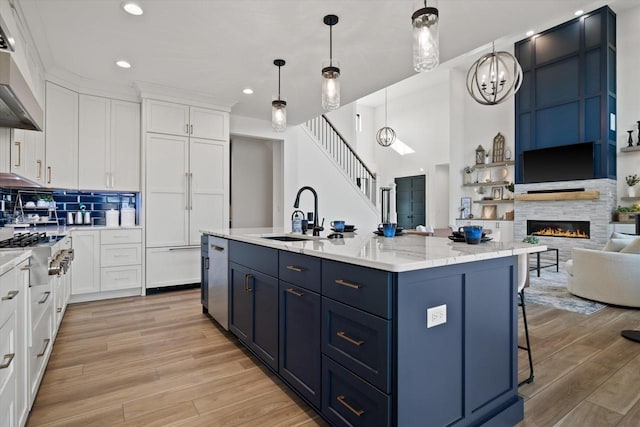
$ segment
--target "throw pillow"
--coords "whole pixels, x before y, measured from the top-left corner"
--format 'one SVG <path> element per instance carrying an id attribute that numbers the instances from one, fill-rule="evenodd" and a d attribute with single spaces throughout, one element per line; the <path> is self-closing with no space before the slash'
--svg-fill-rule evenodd
<path id="1" fill-rule="evenodd" d="M 620 253 L 640 254 L 640 238 L 636 238 L 636 239 L 631 242 L 631 243 L 621 250 L 620 249 Z"/>
<path id="2" fill-rule="evenodd" d="M 626 247 L 627 247 L 632 240 L 631 239 L 613 238 L 607 242 L 607 243 L 603 249 L 603 251 L 618 252 L 619 252 Z"/>

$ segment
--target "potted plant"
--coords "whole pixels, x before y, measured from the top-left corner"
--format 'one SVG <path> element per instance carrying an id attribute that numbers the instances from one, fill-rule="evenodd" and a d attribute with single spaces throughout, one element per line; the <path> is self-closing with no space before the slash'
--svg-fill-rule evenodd
<path id="1" fill-rule="evenodd" d="M 509 182 L 508 184 L 504 185 L 504 188 L 509 192 L 506 198 L 510 200 L 510 199 L 514 198 L 512 197 L 514 192 L 515 186 L 513 182 Z"/>
<path id="2" fill-rule="evenodd" d="M 634 217 L 640 213 L 640 204 L 636 204 L 629 207 L 625 206 L 618 206 L 615 212 L 616 214 L 616 221 L 626 223 L 631 223 L 635 222 Z"/>
<path id="3" fill-rule="evenodd" d="M 640 177 L 636 174 L 632 175 L 628 175 L 625 179 L 628 186 L 628 196 L 631 197 L 635 197 L 635 188 L 634 188 L 636 184 L 640 183 Z"/>
<path id="4" fill-rule="evenodd" d="M 467 166 L 464 168 L 465 178 L 465 183 L 469 184 L 473 182 L 472 181 L 471 174 L 474 172 L 475 168 L 474 166 Z"/>

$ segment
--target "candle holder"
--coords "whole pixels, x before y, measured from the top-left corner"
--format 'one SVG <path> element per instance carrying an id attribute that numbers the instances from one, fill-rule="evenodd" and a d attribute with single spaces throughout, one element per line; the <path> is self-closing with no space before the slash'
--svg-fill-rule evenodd
<path id="1" fill-rule="evenodd" d="M 628 143 L 628 147 L 633 147 L 633 141 L 632 136 L 633 130 L 628 130 L 630 131 L 627 131 L 629 135 L 627 143 Z"/>

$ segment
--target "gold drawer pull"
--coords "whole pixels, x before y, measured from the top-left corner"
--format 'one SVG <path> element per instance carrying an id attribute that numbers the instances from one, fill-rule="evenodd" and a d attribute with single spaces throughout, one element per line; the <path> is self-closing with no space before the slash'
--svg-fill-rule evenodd
<path id="1" fill-rule="evenodd" d="M 250 281 L 255 277 L 251 274 L 245 274 L 245 285 L 244 290 L 247 292 L 251 292 L 252 290 L 252 289 L 249 284 L 249 280 Z"/>
<path id="2" fill-rule="evenodd" d="M 340 403 L 348 409 L 354 414 L 359 417 L 366 412 L 363 410 L 357 410 L 350 405 L 350 404 L 346 402 L 345 397 L 341 395 L 337 397 L 338 402 Z"/>
<path id="3" fill-rule="evenodd" d="M 38 304 L 44 304 L 50 296 L 51 292 L 47 291 L 48 292 L 44 292 L 44 298 L 42 300 L 38 301 Z"/>
<path id="4" fill-rule="evenodd" d="M 27 265 L 20 268 L 21 271 L 26 271 L 31 269 L 31 265 Z"/>
<path id="5" fill-rule="evenodd" d="M 355 289 L 357 289 L 361 288 L 361 285 L 350 283 L 345 281 L 341 279 L 336 279 L 335 282 L 337 284 Z"/>
<path id="6" fill-rule="evenodd" d="M 12 300 L 16 297 L 15 296 L 19 294 L 19 291 L 10 291 L 6 294 L 8 295 L 1 298 L 2 301 L 8 300 Z"/>
<path id="7" fill-rule="evenodd" d="M 57 308 L 57 313 L 60 313 L 62 310 L 62 308 L 60 307 Z"/>
<path id="8" fill-rule="evenodd" d="M 50 339 L 45 339 L 43 342 L 44 346 L 41 352 L 36 355 L 38 358 L 44 356 L 48 347 L 49 343 L 50 343 Z"/>
<path id="9" fill-rule="evenodd" d="M 3 360 L 9 359 L 7 360 L 9 361 L 0 365 L 0 369 L 4 369 L 9 367 L 11 364 L 15 356 L 15 353 L 4 354 Z"/>
<path id="10" fill-rule="evenodd" d="M 339 331 L 335 334 L 339 337 L 357 346 L 360 346 L 366 342 L 362 340 L 356 340 L 346 335 L 344 331 Z"/>
<path id="11" fill-rule="evenodd" d="M 296 291 L 291 288 L 287 288 L 286 291 L 289 293 L 294 295 L 298 297 L 301 297 L 305 294 Z"/>
<path id="12" fill-rule="evenodd" d="M 292 265 L 288 265 L 286 268 L 293 271 L 298 272 L 303 272 L 304 270 L 298 267 Z"/>

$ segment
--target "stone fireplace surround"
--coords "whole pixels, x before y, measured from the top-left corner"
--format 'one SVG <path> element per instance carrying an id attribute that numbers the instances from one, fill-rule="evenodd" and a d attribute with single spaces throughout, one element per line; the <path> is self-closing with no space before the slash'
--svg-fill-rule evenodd
<path id="1" fill-rule="evenodd" d="M 520 241 L 526 236 L 527 226 L 527 220 L 551 220 L 590 221 L 590 239 L 538 236 L 540 243 L 552 248 L 558 248 L 560 261 L 565 261 L 571 258 L 571 249 L 575 247 L 591 249 L 602 249 L 610 237 L 610 224 L 612 216 L 617 204 L 617 190 L 616 181 L 612 179 L 592 179 L 590 180 L 582 180 L 515 185 L 515 194 L 525 194 L 530 191 L 543 190 L 550 190 L 561 192 L 569 189 L 582 188 L 587 191 L 594 190 L 600 192 L 599 199 L 585 200 L 528 201 L 514 200 L 514 241 Z"/>

